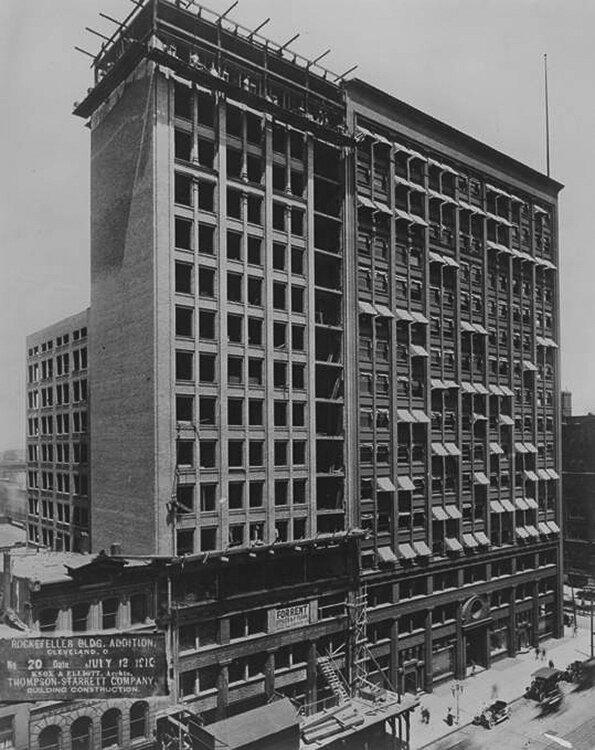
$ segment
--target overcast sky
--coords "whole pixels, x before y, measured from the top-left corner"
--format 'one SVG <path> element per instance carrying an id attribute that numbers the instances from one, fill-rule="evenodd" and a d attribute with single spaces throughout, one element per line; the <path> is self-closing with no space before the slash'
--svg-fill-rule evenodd
<path id="1" fill-rule="evenodd" d="M 562 311 L 562 385 L 573 392 L 575 414 L 595 409 L 595 329 L 592 325 L 594 261 L 592 222 L 593 183 L 589 175 L 595 174 L 595 99 L 593 88 L 595 65 L 595 0 L 242 0 L 230 16 L 251 28 L 271 16 L 266 32 L 275 41 L 284 42 L 300 31 L 293 49 L 311 58 L 332 47 L 325 63 L 339 74 L 358 63 L 357 76 L 540 170 L 544 170 L 543 53 L 548 52 L 551 108 L 552 176 L 566 185 L 560 200 L 560 256 Z M 25 335 L 84 308 L 89 302 L 89 134 L 82 121 L 71 114 L 73 104 L 91 84 L 90 59 L 72 49 L 76 45 L 96 52 L 100 40 L 84 30 L 88 26 L 107 34 L 115 27 L 98 12 L 122 19 L 133 8 L 130 0 L 0 0 L 0 102 L 2 109 L 0 151 L 0 450 L 24 444 Z M 210 0 L 209 8 L 223 12 L 232 0 Z"/>

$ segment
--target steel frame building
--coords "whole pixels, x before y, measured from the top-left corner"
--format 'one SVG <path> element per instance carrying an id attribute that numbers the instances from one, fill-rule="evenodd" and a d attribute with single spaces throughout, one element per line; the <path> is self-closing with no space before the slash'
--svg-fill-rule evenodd
<path id="1" fill-rule="evenodd" d="M 367 587 L 368 635 L 379 671 L 402 690 L 413 692 L 447 676 L 463 677 L 470 664 L 483 665 L 561 632 L 560 462 L 557 197 L 561 184 L 360 81 L 331 82 L 331 74 L 286 49 L 196 5 L 153 0 L 136 9 L 94 60 L 95 85 L 74 111 L 90 123 L 92 176 L 91 304 L 93 548 L 121 541 L 125 553 L 217 557 L 224 566 L 231 550 L 254 556 L 278 544 L 293 549 L 297 565 L 305 542 L 363 529 L 360 584 Z"/>

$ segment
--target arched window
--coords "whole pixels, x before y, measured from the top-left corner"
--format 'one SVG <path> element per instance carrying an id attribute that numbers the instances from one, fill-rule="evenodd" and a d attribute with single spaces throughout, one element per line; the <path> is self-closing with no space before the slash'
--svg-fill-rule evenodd
<path id="1" fill-rule="evenodd" d="M 133 703 L 130 709 L 130 740 L 148 736 L 148 704 L 143 701 Z"/>
<path id="2" fill-rule="evenodd" d="M 101 749 L 116 747 L 120 745 L 121 714 L 118 709 L 109 709 L 101 718 Z"/>
<path id="3" fill-rule="evenodd" d="M 72 750 L 92 750 L 92 720 L 88 717 L 80 717 L 71 725 L 71 746 Z"/>
<path id="4" fill-rule="evenodd" d="M 39 735 L 38 746 L 39 750 L 61 750 L 62 744 L 61 740 L 62 734 L 60 727 L 52 725 L 43 729 Z"/>

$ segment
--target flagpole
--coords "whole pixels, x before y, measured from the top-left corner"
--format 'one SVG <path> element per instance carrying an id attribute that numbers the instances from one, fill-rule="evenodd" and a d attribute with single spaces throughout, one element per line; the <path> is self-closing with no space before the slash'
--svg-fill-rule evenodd
<path id="1" fill-rule="evenodd" d="M 545 118 L 546 140 L 546 171 L 548 178 L 550 175 L 550 144 L 549 121 L 549 109 L 548 86 L 547 52 L 544 56 L 544 75 L 545 97 Z"/>

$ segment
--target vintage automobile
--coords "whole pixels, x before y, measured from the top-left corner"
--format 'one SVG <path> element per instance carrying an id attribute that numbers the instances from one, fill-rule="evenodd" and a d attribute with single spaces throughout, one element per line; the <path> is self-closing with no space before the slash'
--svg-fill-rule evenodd
<path id="1" fill-rule="evenodd" d="M 485 707 L 474 717 L 473 722 L 474 724 L 483 726 L 490 729 L 495 725 L 509 718 L 511 713 L 509 705 L 504 701 L 498 700 Z"/>
<path id="2" fill-rule="evenodd" d="M 576 660 L 569 664 L 564 672 L 563 679 L 568 682 L 574 683 L 577 689 L 586 689 L 595 684 L 595 659 L 588 659 L 583 661 Z"/>
<path id="3" fill-rule="evenodd" d="M 543 667 L 532 673 L 532 680 L 531 685 L 525 690 L 525 697 L 541 702 L 545 696 L 551 694 L 565 674 L 557 669 L 549 667 Z"/>

